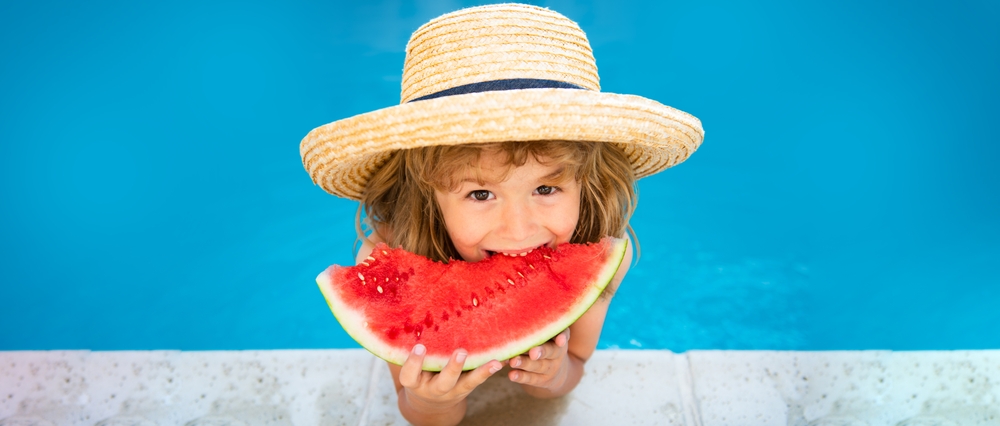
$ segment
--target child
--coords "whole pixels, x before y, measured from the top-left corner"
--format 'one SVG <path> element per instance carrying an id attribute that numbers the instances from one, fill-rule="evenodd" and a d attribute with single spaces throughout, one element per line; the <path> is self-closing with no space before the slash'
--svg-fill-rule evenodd
<path id="1" fill-rule="evenodd" d="M 636 200 L 634 181 L 682 162 L 701 144 L 704 131 L 695 117 L 639 96 L 600 93 L 596 67 L 586 36 L 575 23 L 555 12 L 529 5 L 505 4 L 464 9 L 437 18 L 419 28 L 409 40 L 402 81 L 402 104 L 327 124 L 312 131 L 301 143 L 302 160 L 313 181 L 331 194 L 360 201 L 358 230 L 362 245 L 356 259 L 364 260 L 378 241 L 438 260 L 461 259 L 474 262 L 496 254 L 519 254 L 547 244 L 595 242 L 606 236 L 625 237 Z M 631 248 L 604 296 L 567 330 L 550 341 L 506 362 L 495 360 L 463 374 L 466 352 L 459 347 L 441 373 L 421 371 L 424 349 L 418 343 L 402 366 L 389 364 L 403 417 L 415 424 L 456 424 L 464 417 L 466 396 L 507 363 L 507 376 L 534 397 L 547 398 L 568 394 L 580 381 L 584 364 L 595 350 L 612 294 L 626 273 L 632 256 Z M 372 233 L 365 237 L 360 228 L 360 209 L 364 208 Z"/>

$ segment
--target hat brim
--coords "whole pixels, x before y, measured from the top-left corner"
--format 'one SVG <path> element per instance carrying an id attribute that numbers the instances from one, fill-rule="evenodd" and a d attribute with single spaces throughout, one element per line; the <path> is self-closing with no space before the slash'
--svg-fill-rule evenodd
<path id="1" fill-rule="evenodd" d="M 300 152 L 304 165 L 314 183 L 333 195 L 358 200 L 368 180 L 394 151 L 428 146 L 520 141 L 556 140 L 616 143 L 622 148 L 632 164 L 637 178 L 648 176 L 680 163 L 689 157 L 701 144 L 704 134 L 700 121 L 694 116 L 643 97 L 575 89 L 524 89 L 463 94 L 402 104 L 339 120 L 313 129 L 300 143 Z"/>

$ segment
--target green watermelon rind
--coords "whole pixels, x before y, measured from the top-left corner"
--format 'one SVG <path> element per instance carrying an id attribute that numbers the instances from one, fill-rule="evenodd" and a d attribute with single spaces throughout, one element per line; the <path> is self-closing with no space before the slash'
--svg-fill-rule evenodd
<path id="1" fill-rule="evenodd" d="M 587 312 L 614 278 L 624 259 L 628 245 L 628 238 L 608 238 L 610 247 L 604 265 L 598 273 L 590 288 L 567 313 L 547 326 L 524 337 L 491 350 L 480 353 L 469 353 L 462 370 L 472 370 L 493 360 L 506 360 L 525 353 L 532 348 L 545 343 L 569 327 Z M 402 365 L 410 354 L 411 348 L 400 348 L 382 343 L 382 339 L 365 326 L 353 327 L 348 325 L 364 323 L 363 312 L 358 312 L 342 303 L 333 290 L 333 283 L 330 279 L 335 264 L 319 275 L 316 280 L 321 291 L 335 317 L 347 333 L 363 347 L 374 355 L 392 364 Z M 450 359 L 450 356 L 440 356 L 426 355 L 423 364 L 423 371 L 441 371 Z"/>

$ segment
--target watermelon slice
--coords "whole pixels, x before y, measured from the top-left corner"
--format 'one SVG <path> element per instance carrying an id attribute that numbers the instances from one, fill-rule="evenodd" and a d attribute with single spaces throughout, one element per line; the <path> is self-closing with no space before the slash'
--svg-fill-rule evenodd
<path id="1" fill-rule="evenodd" d="M 563 244 L 554 249 L 542 247 L 522 256 L 495 255 L 478 262 L 452 261 L 446 264 L 382 244 L 377 244 L 369 258 L 354 267 L 331 266 L 317 277 L 317 282 L 334 315 L 350 336 L 374 355 L 401 366 L 415 344 L 422 343 L 426 348 L 423 370 L 440 371 L 456 349 L 463 348 L 469 352 L 464 367 L 468 371 L 494 359 L 503 360 L 519 355 L 559 334 L 586 312 L 613 278 L 624 257 L 627 246 L 627 239 L 606 238 L 595 244 Z"/>

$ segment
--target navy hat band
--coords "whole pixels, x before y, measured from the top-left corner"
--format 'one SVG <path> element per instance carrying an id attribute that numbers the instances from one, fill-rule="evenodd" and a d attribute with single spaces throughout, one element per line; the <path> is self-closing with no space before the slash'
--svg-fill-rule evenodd
<path id="1" fill-rule="evenodd" d="M 546 88 L 577 89 L 587 90 L 586 88 L 570 83 L 555 80 L 517 78 L 519 79 L 504 79 L 473 83 L 454 87 L 414 99 L 406 103 L 425 100 L 448 96 L 473 93 L 493 91 L 516 90 L 523 89 Z"/>

